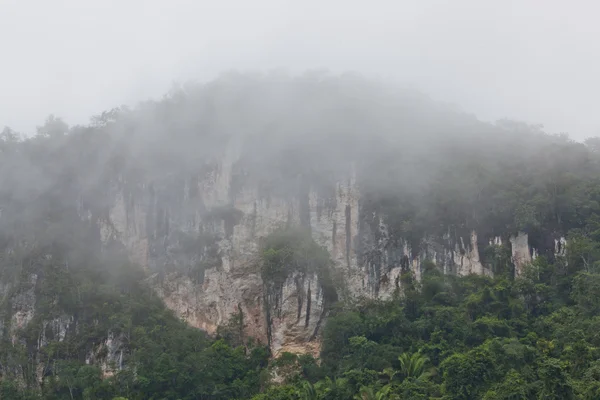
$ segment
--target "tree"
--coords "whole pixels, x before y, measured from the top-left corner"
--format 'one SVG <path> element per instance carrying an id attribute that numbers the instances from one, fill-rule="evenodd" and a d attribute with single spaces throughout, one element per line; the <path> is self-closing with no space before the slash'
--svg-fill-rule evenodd
<path id="1" fill-rule="evenodd" d="M 41 137 L 46 137 L 55 138 L 60 137 L 64 135 L 69 131 L 69 127 L 60 117 L 56 117 L 52 114 L 47 117 L 44 125 L 37 127 L 37 135 Z"/>
<path id="2" fill-rule="evenodd" d="M 364 387 L 360 389 L 359 394 L 355 395 L 355 400 L 382 400 L 389 399 L 390 395 L 391 387 L 387 385 L 377 391 L 371 387 Z"/>
<path id="3" fill-rule="evenodd" d="M 600 274 L 596 273 L 581 272 L 576 275 L 573 280 L 572 298 L 573 298 L 582 312 L 588 315 L 598 315 L 600 312 Z"/>
<path id="4" fill-rule="evenodd" d="M 511 369 L 507 374 L 503 381 L 485 394 L 482 400 L 526 400 L 532 397 L 529 388 L 529 386 L 524 378 L 515 370 Z"/>
<path id="5" fill-rule="evenodd" d="M 303 400 L 316 400 L 318 399 L 318 395 L 317 391 L 313 385 L 309 382 L 308 381 L 304 381 L 302 385 L 301 398 Z"/>
<path id="6" fill-rule="evenodd" d="M 584 141 L 585 145 L 592 151 L 596 153 L 600 153 L 600 137 L 589 137 L 591 138 L 586 138 Z"/>
<path id="7" fill-rule="evenodd" d="M 14 143 L 19 141 L 21 136 L 20 134 L 9 127 L 5 126 L 0 134 L 0 142 L 7 143 Z"/>
<path id="8" fill-rule="evenodd" d="M 564 399 L 566 400 L 575 398 L 572 386 L 569 378 L 559 360 L 553 358 L 549 358 L 542 361 L 538 372 L 543 385 L 538 398 L 545 399 Z"/>
<path id="9" fill-rule="evenodd" d="M 466 400 L 470 399 L 477 398 L 489 382 L 493 372 L 494 366 L 488 353 L 482 349 L 478 348 L 465 354 L 461 353 L 455 354 L 449 357 L 442 363 L 441 367 L 443 371 L 444 384 L 445 392 L 454 399 L 462 399 Z"/>
<path id="10" fill-rule="evenodd" d="M 414 378 L 418 380 L 422 380 L 427 379 L 432 375 L 432 371 L 426 371 L 426 364 L 430 361 L 427 357 L 417 352 L 412 354 L 404 353 L 398 357 L 400 364 L 400 372 L 404 378 Z"/>

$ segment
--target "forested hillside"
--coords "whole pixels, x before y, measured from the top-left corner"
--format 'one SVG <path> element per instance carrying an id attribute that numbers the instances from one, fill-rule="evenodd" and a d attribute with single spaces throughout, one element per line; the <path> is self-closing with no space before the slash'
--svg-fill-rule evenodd
<path id="1" fill-rule="evenodd" d="M 58 117 L 49 117 L 33 136 L 26 138 L 6 127 L 0 137 L 0 399 L 484 399 L 600 399 L 600 146 L 595 138 L 580 144 L 564 135 L 549 135 L 541 128 L 507 120 L 490 125 L 412 91 L 350 75 L 233 75 L 207 83 L 176 88 L 162 99 L 110 110 L 92 118 L 89 125 L 70 127 Z M 516 238 L 524 238 L 525 260 L 516 258 Z M 462 264 L 467 257 L 479 272 Z"/>

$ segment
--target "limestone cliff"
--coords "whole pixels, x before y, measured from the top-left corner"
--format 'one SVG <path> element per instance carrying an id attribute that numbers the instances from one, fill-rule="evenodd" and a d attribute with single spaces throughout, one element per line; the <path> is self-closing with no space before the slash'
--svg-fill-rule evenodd
<path id="1" fill-rule="evenodd" d="M 475 230 L 461 236 L 450 231 L 441 237 L 426 236 L 416 243 L 390 232 L 384 218 L 363 205 L 355 168 L 351 165 L 323 190 L 323 185 L 298 176 L 283 193 L 265 189 L 246 175 L 243 184 L 239 182 L 245 166 L 237 143 L 229 143 L 219 161 L 202 174 L 176 176 L 162 187 L 146 182 L 131 191 L 117 186 L 113 192 L 114 200 L 106 219 L 100 219 L 103 241 L 118 240 L 127 248 L 132 260 L 147 268 L 151 275 L 150 282 L 169 308 L 190 324 L 212 333 L 240 309 L 244 317 L 245 333 L 271 345 L 275 355 L 282 351 L 319 353 L 319 332 L 326 320 L 327 307 L 318 277 L 293 274 L 288 276 L 278 296 L 268 301 L 268 284 L 261 277 L 258 256 L 261 239 L 280 226 L 299 225 L 308 227 L 315 242 L 327 249 L 333 262 L 333 274 L 341 298 L 389 298 L 400 288 L 399 279 L 401 271 L 411 269 L 419 279 L 421 261 L 427 258 L 438 264 L 445 273 L 492 275 L 490 267 L 485 265 L 480 256 L 481 243 L 502 244 L 501 237 L 480 238 Z M 518 273 L 533 256 L 525 233 L 510 238 L 513 259 Z"/>
<path id="2" fill-rule="evenodd" d="M 29 349 L 33 370 L 26 374 L 25 370 L 31 366 L 26 364 L 8 365 L 0 365 L 0 371 L 3 376 L 13 376 L 23 379 L 30 374 L 34 377 L 37 384 L 41 384 L 50 370 L 56 371 L 56 365 L 48 360 L 48 345 L 51 341 L 55 347 L 65 341 L 68 335 L 72 337 L 80 333 L 79 321 L 71 314 L 62 314 L 52 317 L 45 309 L 39 310 L 40 302 L 36 294 L 40 292 L 38 275 L 30 274 L 24 282 L 5 284 L 2 299 L 4 304 L 10 305 L 9 314 L 4 314 L 0 324 L 0 339 L 9 343 L 14 350 L 22 346 Z M 111 376 L 114 372 L 123 368 L 123 359 L 126 348 L 120 335 L 115 335 L 110 331 L 105 331 L 99 340 L 91 344 L 88 351 L 85 355 L 85 364 L 98 364 L 104 377 Z M 10 292 L 10 298 L 5 296 Z M 8 333 L 8 337 L 1 336 Z M 9 322 L 6 326 L 4 321 Z"/>
<path id="3" fill-rule="evenodd" d="M 159 101 L 144 102 L 133 109 L 117 108 L 92 118 L 92 124 L 52 133 L 45 126 L 37 136 L 20 141 L 6 129 L 0 137 L 0 268 L 0 375 L 22 377 L 31 385 L 46 376 L 59 376 L 61 367 L 53 361 L 75 360 L 99 367 L 105 377 L 135 361 L 128 332 L 158 332 L 161 326 L 177 325 L 170 332 L 188 331 L 200 338 L 205 334 L 178 321 L 165 306 L 190 325 L 214 335 L 235 316 L 242 316 L 243 334 L 270 346 L 272 352 L 319 353 L 320 335 L 336 300 L 391 299 L 402 293 L 401 276 L 409 271 L 419 280 L 432 261 L 444 274 L 520 276 L 539 255 L 566 266 L 566 238 L 574 232 L 585 233 L 598 210 L 597 152 L 562 137 L 546 135 L 537 128 L 507 121 L 491 125 L 435 102 L 422 95 L 350 75 L 334 77 L 310 73 L 299 77 L 231 75 L 210 82 L 177 89 Z M 284 268 L 276 280 L 264 271 L 265 241 L 275 232 L 297 227 L 328 256 L 327 271 L 306 268 Z"/>

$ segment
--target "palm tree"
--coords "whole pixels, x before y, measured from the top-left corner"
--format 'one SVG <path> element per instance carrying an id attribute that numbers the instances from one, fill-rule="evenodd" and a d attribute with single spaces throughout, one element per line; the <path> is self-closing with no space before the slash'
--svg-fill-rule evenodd
<path id="1" fill-rule="evenodd" d="M 376 395 L 373 388 L 369 387 L 362 387 L 359 392 L 359 394 L 355 395 L 354 398 L 356 400 L 376 400 Z"/>
<path id="2" fill-rule="evenodd" d="M 395 370 L 392 368 L 386 368 L 382 371 L 381 375 L 384 375 L 387 379 L 387 381 L 391 383 L 394 379 L 400 372 L 400 371 Z"/>
<path id="3" fill-rule="evenodd" d="M 337 394 L 342 393 L 348 390 L 348 380 L 345 378 L 334 378 L 333 381 L 330 377 L 326 377 L 325 380 L 319 381 L 315 386 L 316 391 L 322 396 L 333 396 L 333 398 L 337 398 Z"/>
<path id="4" fill-rule="evenodd" d="M 426 365 L 429 361 L 428 357 L 427 357 L 417 352 L 412 354 L 404 353 L 397 358 L 400 362 L 400 371 L 404 378 L 414 378 L 418 380 L 427 379 L 433 374 L 433 370 L 426 370 Z"/>
<path id="5" fill-rule="evenodd" d="M 376 392 L 372 387 L 363 387 L 358 394 L 353 397 L 357 400 L 384 400 L 389 399 L 389 394 L 391 387 L 387 385 L 383 387 L 383 388 Z"/>
<path id="6" fill-rule="evenodd" d="M 307 381 L 304 381 L 302 390 L 301 391 L 300 396 L 302 400 L 316 400 L 318 399 L 318 395 L 314 385 Z"/>

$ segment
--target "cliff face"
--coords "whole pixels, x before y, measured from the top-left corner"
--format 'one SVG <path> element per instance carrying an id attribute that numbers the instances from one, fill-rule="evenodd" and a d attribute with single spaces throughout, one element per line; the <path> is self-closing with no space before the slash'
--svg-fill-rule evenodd
<path id="1" fill-rule="evenodd" d="M 444 274 L 518 276 L 539 254 L 566 267 L 570 260 L 564 235 L 590 236 L 588 221 L 595 221 L 599 203 L 597 150 L 519 123 L 488 124 L 434 102 L 424 96 L 352 76 L 324 77 L 314 73 L 294 78 L 275 76 L 232 76 L 174 91 L 161 100 L 144 103 L 134 109 L 116 108 L 92 119 L 91 125 L 53 131 L 55 119 L 49 119 L 38 136 L 20 141 L 7 129 L 0 136 L 0 375 L 21 378 L 28 384 L 71 373 L 65 360 L 87 365 L 106 378 L 119 369 L 153 364 L 140 358 L 153 343 L 176 343 L 181 331 L 201 343 L 205 335 L 174 318 L 165 305 L 188 324 L 212 334 L 219 333 L 238 344 L 240 316 L 244 334 L 270 346 L 275 355 L 286 352 L 319 354 L 321 333 L 336 300 L 391 299 L 403 290 L 401 276 L 410 270 L 418 280 L 433 261 Z M 280 262 L 272 272 L 266 260 L 274 236 L 289 234 L 296 227 L 319 263 Z"/>
<path id="2" fill-rule="evenodd" d="M 421 260 L 432 259 L 446 274 L 493 274 L 480 256 L 481 243 L 502 244 L 501 237 L 480 238 L 475 230 L 462 236 L 447 234 L 440 238 L 423 237 L 417 245 L 389 230 L 384 216 L 370 210 L 363 204 L 355 170 L 352 165 L 323 191 L 323 186 L 302 178 L 286 183 L 294 189 L 282 195 L 253 184 L 250 178 L 241 186 L 237 181 L 244 170 L 239 150 L 230 144 L 219 161 L 202 174 L 176 176 L 164 187 L 148 184 L 139 185 L 134 192 L 118 186 L 113 191 L 114 201 L 106 218 L 100 220 L 103 243 L 118 241 L 126 247 L 131 259 L 143 266 L 151 273 L 150 283 L 168 307 L 191 325 L 213 333 L 234 314 L 242 311 L 245 334 L 270 344 L 275 354 L 285 351 L 317 354 L 319 350 L 319 332 L 326 320 L 328 309 L 318 277 L 312 274 L 290 273 L 275 294 L 261 276 L 258 256 L 261 240 L 280 226 L 300 225 L 309 229 L 315 242 L 327 250 L 333 262 L 332 275 L 340 298 L 389 298 L 400 288 L 399 273 L 410 268 L 419 279 Z M 531 261 L 532 254 L 526 233 L 510 237 L 512 256 L 518 274 L 524 264 Z"/>
<path id="3" fill-rule="evenodd" d="M 47 348 L 50 343 L 60 347 L 67 338 L 77 336 L 82 328 L 74 315 L 64 313 L 52 316 L 38 298 L 40 280 L 37 274 L 29 274 L 24 281 L 17 284 L 8 284 L 3 286 L 2 300 L 4 304 L 9 304 L 10 308 L 0 324 L 0 340 L 11 345 L 8 349 L 17 349 L 21 346 L 28 349 L 32 360 L 31 364 L 21 363 L 15 365 L 12 352 L 3 356 L 9 360 L 0 370 L 4 376 L 14 376 L 20 380 L 30 376 L 34 381 L 27 382 L 41 384 L 44 378 L 48 376 L 50 370 L 56 371 L 56 366 L 47 356 L 53 352 Z M 123 357 L 127 350 L 120 335 L 115 335 L 110 330 L 104 332 L 98 340 L 91 344 L 88 351 L 84 354 L 85 364 L 94 364 L 99 366 L 104 377 L 111 376 L 114 372 L 123 368 Z M 34 370 L 25 371 L 30 368 Z M 10 298 L 6 295 L 10 293 Z M 4 321 L 8 322 L 6 326 Z"/>
<path id="4" fill-rule="evenodd" d="M 135 195 L 117 187 L 113 193 L 114 203 L 107 216 L 99 222 L 104 244 L 117 240 L 126 247 L 132 260 L 148 269 L 151 284 L 169 307 L 190 324 L 214 334 L 218 326 L 227 322 L 233 313 L 242 311 L 246 334 L 270 343 L 274 352 L 286 351 L 319 353 L 318 335 L 326 317 L 327 310 L 320 281 L 315 274 L 291 273 L 276 294 L 268 294 L 269 282 L 264 282 L 261 276 L 258 255 L 261 239 L 282 226 L 307 226 L 317 243 L 327 249 L 334 263 L 334 279 L 342 279 L 348 296 L 370 295 L 371 291 L 367 277 L 359 266 L 354 248 L 359 232 L 359 195 L 355 179 L 350 170 L 345 181 L 335 183 L 327 197 L 299 181 L 296 196 L 264 195 L 260 187 L 247 185 L 234 193 L 233 182 L 237 159 L 232 158 L 229 148 L 220 162 L 202 176 L 178 177 L 177 192 L 171 187 L 159 188 L 143 184 Z"/>

